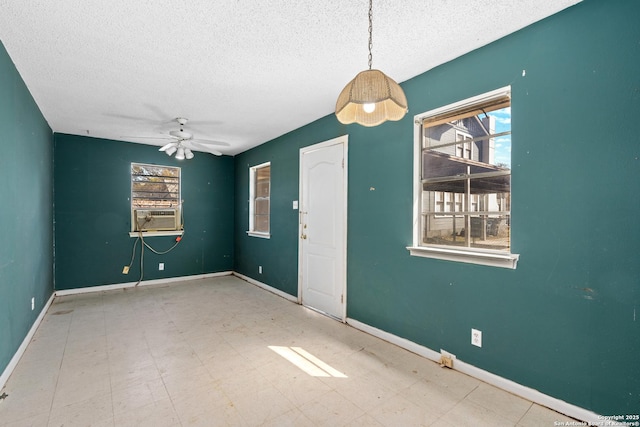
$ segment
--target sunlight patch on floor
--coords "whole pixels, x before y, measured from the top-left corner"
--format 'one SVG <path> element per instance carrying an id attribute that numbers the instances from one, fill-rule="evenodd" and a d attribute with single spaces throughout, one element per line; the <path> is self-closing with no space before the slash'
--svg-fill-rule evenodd
<path id="1" fill-rule="evenodd" d="M 315 377 L 326 377 L 347 378 L 347 376 L 306 351 L 299 347 L 267 346 L 273 351 L 289 361 L 308 374 Z"/>

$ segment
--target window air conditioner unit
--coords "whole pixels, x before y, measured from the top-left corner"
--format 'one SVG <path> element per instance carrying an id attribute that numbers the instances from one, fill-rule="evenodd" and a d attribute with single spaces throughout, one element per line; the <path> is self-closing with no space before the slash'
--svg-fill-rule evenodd
<path id="1" fill-rule="evenodd" d="M 134 209 L 134 223 L 135 231 L 171 231 L 179 229 L 179 211 L 176 209 Z"/>

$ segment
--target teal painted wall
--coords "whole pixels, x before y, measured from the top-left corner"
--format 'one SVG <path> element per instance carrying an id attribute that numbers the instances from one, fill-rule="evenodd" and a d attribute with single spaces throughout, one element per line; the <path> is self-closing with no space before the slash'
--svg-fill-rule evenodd
<path id="1" fill-rule="evenodd" d="M 326 127 L 325 120 L 320 120 L 249 151 L 240 154 L 235 157 L 235 257 L 234 270 L 238 272 L 279 289 L 291 295 L 297 295 L 298 285 L 297 269 L 298 261 L 298 211 L 292 208 L 292 202 L 298 200 L 299 148 L 334 138 L 335 127 Z M 271 162 L 271 189 L 270 200 L 271 206 L 270 229 L 271 237 L 267 239 L 246 235 L 249 228 L 249 168 L 267 161 Z M 262 274 L 259 274 L 259 266 L 263 267 Z"/>
<path id="2" fill-rule="evenodd" d="M 332 115 L 236 156 L 235 270 L 296 296 L 297 292 L 297 215 L 290 203 L 298 198 L 298 148 L 342 135 L 349 134 L 348 263 L 348 316 L 438 351 L 445 348 L 467 363 L 603 415 L 638 413 L 640 406 L 640 220 L 640 147 L 636 122 L 640 116 L 640 2 L 629 0 L 589 0 L 403 83 L 411 111 L 402 121 L 373 128 L 340 125 Z M 512 250 L 522 256 L 516 270 L 512 270 L 412 257 L 405 248 L 412 243 L 412 177 L 413 115 L 507 85 L 512 87 L 513 175 Z M 248 237 L 248 167 L 267 161 L 272 161 L 272 238 L 268 240 Z M 471 328 L 483 330 L 483 348 L 470 345 Z"/>
<path id="3" fill-rule="evenodd" d="M 233 158 L 226 156 L 218 157 L 198 152 L 192 160 L 181 162 L 158 151 L 157 147 L 67 134 L 55 134 L 55 219 L 56 289 L 64 289 L 132 282 L 136 282 L 140 276 L 140 243 L 137 248 L 135 261 L 128 275 L 122 274 L 123 266 L 130 264 L 135 238 L 130 238 L 130 163 L 137 162 L 181 167 L 185 230 L 181 243 L 168 254 L 158 255 L 145 248 L 144 258 L 144 280 L 186 276 L 233 270 Z M 176 239 L 172 237 L 149 237 L 144 240 L 159 252 L 170 248 Z M 165 262 L 165 271 L 158 271 L 158 262 Z"/>
<path id="4" fill-rule="evenodd" d="M 0 231 L 2 238 L 0 252 L 0 374 L 3 372 L 53 292 L 53 139 L 52 132 L 2 44 L 0 41 L 0 128 L 2 132 L 0 143 L 2 150 L 0 157 Z M 35 298 L 35 308 L 31 310 L 31 298 Z"/>

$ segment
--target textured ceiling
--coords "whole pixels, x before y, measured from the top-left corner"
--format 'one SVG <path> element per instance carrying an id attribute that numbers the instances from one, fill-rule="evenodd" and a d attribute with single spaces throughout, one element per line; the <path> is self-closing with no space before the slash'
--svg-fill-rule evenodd
<path id="1" fill-rule="evenodd" d="M 225 141 L 230 145 L 216 148 L 228 155 L 237 154 L 333 112 L 339 91 L 359 72 L 367 68 L 368 0 L 109 0 L 0 0 L 0 38 L 53 131 L 160 145 L 165 142 L 131 137 L 161 136 L 177 126 L 170 120 L 178 116 L 192 119 L 186 127 L 197 138 Z M 401 82 L 575 4 L 581 0 L 375 0 L 373 8 L 373 66 Z"/>

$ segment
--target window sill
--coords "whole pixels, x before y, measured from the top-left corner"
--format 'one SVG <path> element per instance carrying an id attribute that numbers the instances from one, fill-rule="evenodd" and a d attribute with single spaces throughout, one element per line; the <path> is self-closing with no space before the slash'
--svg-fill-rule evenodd
<path id="1" fill-rule="evenodd" d="M 180 236 L 184 234 L 184 230 L 174 230 L 172 231 L 144 231 L 143 230 L 142 235 L 145 239 L 147 237 L 160 236 Z M 129 235 L 131 237 L 138 237 L 140 236 L 140 232 L 130 232 Z"/>
<path id="2" fill-rule="evenodd" d="M 270 233 L 266 233 L 250 231 L 246 231 L 247 235 L 260 238 L 269 239 L 270 239 Z"/>
<path id="3" fill-rule="evenodd" d="M 411 246 L 407 248 L 412 256 L 417 256 L 444 260 L 460 262 L 504 268 L 515 269 L 519 256 L 518 254 L 503 254 L 487 252 L 478 252 L 464 251 L 446 248 L 428 247 L 417 247 Z"/>

